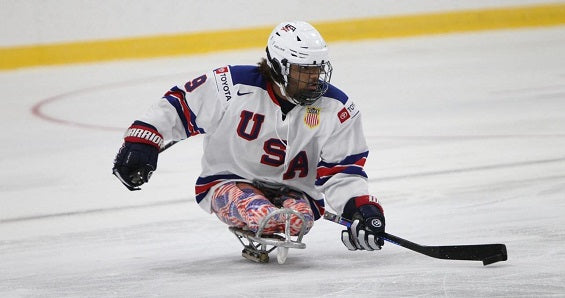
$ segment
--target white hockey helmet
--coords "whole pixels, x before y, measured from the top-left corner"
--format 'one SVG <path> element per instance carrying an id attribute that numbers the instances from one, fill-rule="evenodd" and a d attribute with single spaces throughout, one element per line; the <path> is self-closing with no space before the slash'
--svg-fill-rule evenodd
<path id="1" fill-rule="evenodd" d="M 268 64 L 271 69 L 271 73 L 276 83 L 280 86 L 283 93 L 291 102 L 301 105 L 308 105 L 313 103 L 318 99 L 327 91 L 329 82 L 331 78 L 332 68 L 329 61 L 328 50 L 326 43 L 318 31 L 311 24 L 301 21 L 294 21 L 290 22 L 284 22 L 276 26 L 269 37 L 266 51 Z M 291 76 L 291 65 L 295 70 Z"/>

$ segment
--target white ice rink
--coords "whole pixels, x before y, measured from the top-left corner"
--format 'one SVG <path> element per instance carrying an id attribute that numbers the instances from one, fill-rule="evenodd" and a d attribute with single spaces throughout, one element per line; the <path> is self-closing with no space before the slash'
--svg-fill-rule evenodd
<path id="1" fill-rule="evenodd" d="M 431 245 L 506 243 L 510 260 L 483 267 L 480 262 L 436 260 L 389 243 L 379 252 L 350 252 L 339 242 L 340 226 L 320 219 L 305 238 L 306 250 L 291 250 L 286 263 L 255 264 L 240 257 L 240 243 L 216 217 L 206 213 L 194 202 L 194 182 L 199 173 L 203 137 L 196 137 L 176 145 L 161 155 L 158 170 L 141 192 L 129 192 L 111 174 L 112 161 L 120 145 L 124 129 L 154 101 L 173 85 L 190 79 L 207 70 L 226 64 L 255 64 L 263 54 L 261 49 L 182 58 L 29 69 L 0 73 L 0 126 L 3 130 L 0 153 L 0 297 L 367 297 L 565 297 L 565 26 L 557 27 L 329 44 L 335 70 L 332 82 L 354 98 L 363 111 L 365 128 L 371 152 L 366 166 L 372 192 L 380 198 L 386 211 L 387 231 L 418 243 Z"/>

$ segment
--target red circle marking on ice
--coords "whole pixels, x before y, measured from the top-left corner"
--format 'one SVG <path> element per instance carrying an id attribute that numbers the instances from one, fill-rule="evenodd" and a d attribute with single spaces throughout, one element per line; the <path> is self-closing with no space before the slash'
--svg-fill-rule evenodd
<path id="1" fill-rule="evenodd" d="M 44 107 L 54 102 L 76 96 L 82 94 L 107 89 L 118 88 L 141 84 L 152 83 L 159 80 L 165 79 L 169 80 L 173 77 L 180 76 L 184 77 L 192 73 L 186 73 L 177 73 L 134 79 L 127 81 L 113 83 L 85 88 L 68 92 L 41 100 L 32 107 L 31 111 L 33 115 L 44 120 L 51 122 L 69 126 L 83 128 L 110 131 L 123 131 L 124 127 L 119 127 L 91 124 L 76 121 L 63 119 L 60 117 L 46 114 L 43 110 Z"/>
<path id="2" fill-rule="evenodd" d="M 34 105 L 31 109 L 33 115 L 47 121 L 64 125 L 83 128 L 101 130 L 107 130 L 114 131 L 123 130 L 123 128 L 108 126 L 91 124 L 83 123 L 75 121 L 67 120 L 54 116 L 46 115 L 42 110 L 43 107 L 56 101 L 68 98 L 72 98 L 72 96 L 96 89 L 103 89 L 100 87 L 96 87 L 94 88 L 89 88 L 71 92 L 43 99 Z"/>

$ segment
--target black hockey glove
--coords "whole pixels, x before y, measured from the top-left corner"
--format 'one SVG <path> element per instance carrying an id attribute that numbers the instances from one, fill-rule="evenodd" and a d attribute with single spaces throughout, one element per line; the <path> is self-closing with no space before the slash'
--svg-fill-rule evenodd
<path id="1" fill-rule="evenodd" d="M 161 136 L 153 126 L 139 121 L 136 121 L 127 131 L 124 140 L 125 140 L 114 161 L 113 174 L 131 191 L 140 190 L 139 186 L 149 181 L 152 174 L 157 168 L 159 149 L 163 142 Z"/>
<path id="2" fill-rule="evenodd" d="M 378 237 L 378 234 L 385 231 L 385 220 L 383 210 L 376 197 L 370 196 L 362 196 L 349 199 L 341 216 L 352 221 L 351 225 L 347 230 L 343 230 L 341 239 L 344 245 L 350 250 L 380 250 L 384 244 L 384 240 Z"/>

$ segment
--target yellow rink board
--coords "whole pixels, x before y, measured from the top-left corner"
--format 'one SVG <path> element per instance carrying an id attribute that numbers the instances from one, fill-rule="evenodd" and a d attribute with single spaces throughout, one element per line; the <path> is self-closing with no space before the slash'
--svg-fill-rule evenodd
<path id="1" fill-rule="evenodd" d="M 10 47 L 0 47 L 0 71 L 26 67 L 130 59 L 198 54 L 220 51 L 264 47 L 272 26 L 264 27 L 168 35 L 151 36 L 120 39 Z M 565 4 L 558 4 L 543 5 L 460 11 L 398 16 L 369 18 L 313 23 L 328 42 L 401 37 L 459 32 L 565 25 Z"/>

